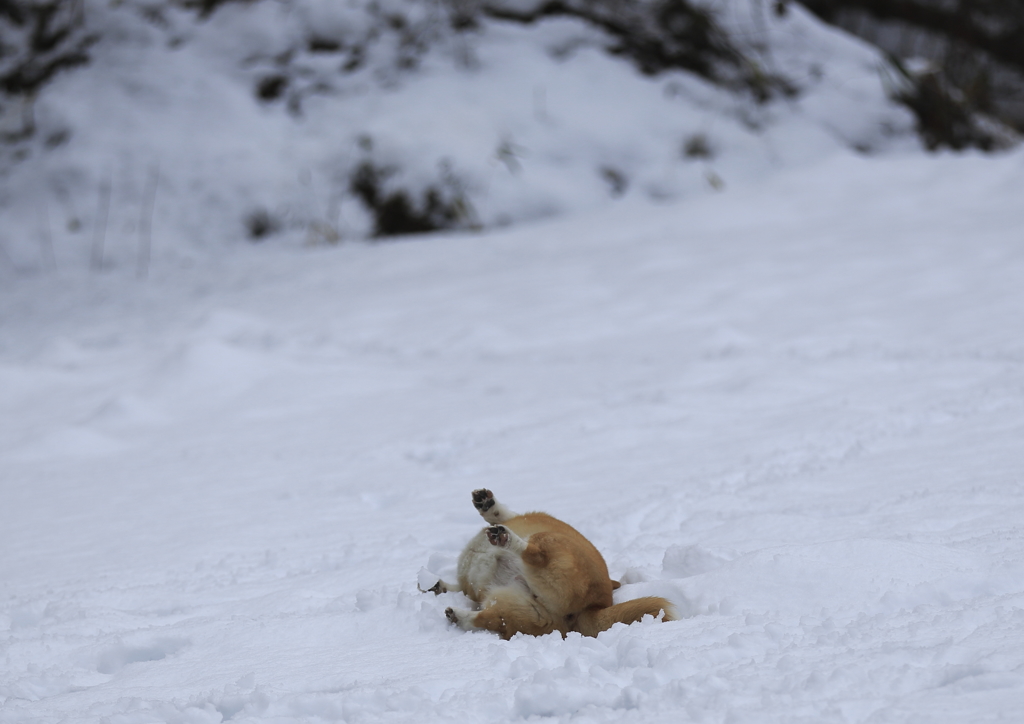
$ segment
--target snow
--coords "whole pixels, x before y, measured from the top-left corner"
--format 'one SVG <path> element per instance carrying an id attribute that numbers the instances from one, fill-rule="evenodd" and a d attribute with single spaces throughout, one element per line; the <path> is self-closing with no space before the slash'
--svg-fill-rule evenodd
<path id="1" fill-rule="evenodd" d="M 207 20 L 198 23 L 191 13 L 164 4 L 155 22 L 146 4 L 130 0 L 121 4 L 89 3 L 88 22 L 106 40 L 94 46 L 90 66 L 58 77 L 33 105 L 39 139 L 28 161 L 0 180 L 0 206 L 6 218 L 0 249 L 21 270 L 54 265 L 39 246 L 57 238 L 56 265 L 80 265 L 90 252 L 99 212 L 98 189 L 106 182 L 112 189 L 105 235 L 104 264 L 133 265 L 138 254 L 140 210 L 147 180 L 156 173 L 160 180 L 152 226 L 155 262 L 192 260 L 248 238 L 245 220 L 262 211 L 278 223 L 282 241 L 295 245 L 364 238 L 374 230 L 370 214 L 349 190 L 351 175 L 365 162 L 388 172 L 386 190 L 405 190 L 417 199 L 432 185 L 466 206 L 463 227 L 494 227 L 603 208 L 614 197 L 667 201 L 711 194 L 724 185 L 753 182 L 854 145 L 878 153 L 918 148 L 909 111 L 886 101 L 879 52 L 815 21 L 799 8 L 763 27 L 753 22 L 745 1 L 727 4 L 721 21 L 769 49 L 757 62 L 790 78 L 801 94 L 765 105 L 681 71 L 641 76 L 628 61 L 607 54 L 608 37 L 577 20 L 556 17 L 530 26 L 489 20 L 476 32 L 459 34 L 441 27 L 439 4 L 392 0 L 374 14 L 366 3 L 263 2 L 225 4 Z M 411 70 L 400 66 L 409 53 L 397 32 L 379 18 L 398 11 L 428 39 Z M 279 100 L 259 103 L 254 92 L 262 80 L 276 75 L 290 79 Z M 341 27 L 344 51 L 310 52 L 306 40 Z M 687 157 L 683 149 L 693 137 L 705 138 L 711 157 Z M 342 72 L 358 46 L 366 58 L 355 70 Z"/>
<path id="2" fill-rule="evenodd" d="M 1023 354 L 1020 338 L 1024 260 L 1019 247 L 1021 155 L 1002 157 L 833 158 L 763 186 L 663 208 L 625 208 L 486 235 L 435 237 L 426 242 L 316 250 L 255 248 L 221 262 L 136 281 L 130 274 L 67 273 L 20 278 L 3 288 L 2 562 L 3 722 L 511 720 L 533 716 L 600 721 L 956 721 L 1012 718 L 1024 687 Z M 461 547 L 481 524 L 468 492 L 488 485 L 513 506 L 545 509 L 580 527 L 603 551 L 625 597 L 657 593 L 677 601 L 685 620 L 619 626 L 595 639 L 515 638 L 456 632 L 442 614 L 461 595 L 418 593 L 418 570 L 449 575 Z"/>
<path id="3" fill-rule="evenodd" d="M 962 722 L 1014 720 L 1024 693 L 1024 274 L 1023 154 L 926 156 L 898 133 L 873 157 L 847 150 L 902 114 L 876 89 L 856 115 L 840 99 L 868 91 L 870 51 L 792 11 L 810 45 L 776 49 L 778 61 L 819 54 L 826 70 L 819 92 L 768 107 L 762 131 L 743 130 L 738 100 L 686 76 L 645 78 L 589 49 L 544 67 L 537 37 L 524 28 L 488 26 L 481 67 L 509 73 L 513 53 L 570 86 L 588 76 L 637 96 L 604 126 L 586 85 L 549 138 L 535 127 L 519 178 L 538 178 L 487 198 L 514 226 L 381 243 L 308 244 L 302 225 L 258 245 L 238 243 L 249 202 L 306 194 L 294 171 L 306 167 L 315 193 L 328 172 L 312 163 L 318 153 L 365 123 L 428 128 L 430 86 L 481 95 L 496 75 L 460 85 L 449 69 L 378 91 L 368 84 L 336 137 L 326 129 L 344 98 L 328 96 L 300 122 L 249 100 L 249 79 L 231 76 L 239 34 L 217 45 L 231 19 L 265 33 L 270 3 L 223 8 L 203 25 L 174 20 L 192 40 L 173 50 L 151 41 L 100 47 L 115 57 L 62 77 L 38 105 L 72 115 L 73 101 L 101 88 L 132 123 L 79 117 L 71 142 L 8 172 L 4 193 L 35 204 L 8 205 L 0 234 L 12 263 L 0 262 L 0 723 L 497 721 Z M 661 594 L 676 603 L 682 620 L 617 626 L 597 637 L 499 637 L 449 627 L 443 609 L 468 604 L 461 594 L 420 594 L 416 583 L 452 574 L 460 549 L 482 525 L 469 493 L 482 486 L 516 510 L 544 509 L 577 527 L 603 552 L 624 598 Z M 672 160 L 674 173 L 694 175 L 669 195 L 635 192 L 659 180 L 653 144 L 684 139 L 703 113 L 722 149 L 710 166 L 727 184 L 719 193 L 705 183 L 702 162 Z M 149 161 L 160 162 L 152 263 L 145 278 L 136 275 L 133 231 Z M 109 159 L 118 159 L 108 252 L 103 272 L 88 269 L 95 194 Z M 593 172 L 616 147 L 636 165 L 628 193 L 612 200 Z M 627 132 L 653 103 L 679 103 L 678 125 L 656 117 L 648 135 Z M 39 255 L 39 199 L 49 199 L 55 268 Z M 503 109 L 492 94 L 479 97 L 480 116 L 526 124 L 533 112 Z M 217 47 L 231 61 L 176 91 Z M 417 173 L 437 159 L 394 146 L 392 152 Z M 451 153 L 460 130 L 437 126 L 436 147 Z M 62 211 L 73 206 L 84 222 L 79 236 L 64 230 Z M 556 216 L 537 219 L 529 198 L 549 198 Z M 318 23 L 342 4 L 305 4 Z M 210 123 L 190 140 L 185 112 Z M 833 67 L 862 74 L 832 85 Z M 136 39 L 144 29 L 115 14 Z M 546 158 L 564 140 L 566 157 Z M 45 193 L 63 179 L 67 194 Z"/>

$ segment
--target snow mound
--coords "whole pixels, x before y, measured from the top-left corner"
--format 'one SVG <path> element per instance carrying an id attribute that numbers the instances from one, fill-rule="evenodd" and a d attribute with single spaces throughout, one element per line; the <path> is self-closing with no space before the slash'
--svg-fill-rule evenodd
<path id="1" fill-rule="evenodd" d="M 56 76 L 32 107 L 37 131 L 0 180 L 0 200 L 7 220 L 0 236 L 6 265 L 25 270 L 70 265 L 119 266 L 147 274 L 151 258 L 187 263 L 200 251 L 244 240 L 318 244 L 444 228 L 481 229 L 588 211 L 634 200 L 661 202 L 716 193 L 849 149 L 877 153 L 917 147 L 910 113 L 889 100 L 879 72 L 884 61 L 877 52 L 794 8 L 783 17 L 765 17 L 754 0 L 714 4 L 710 15 L 745 55 L 740 67 L 760 78 L 782 78 L 790 91 L 761 98 L 729 82 L 670 67 L 646 75 L 628 55 L 611 54 L 620 41 L 608 29 L 581 16 L 557 15 L 520 23 L 497 11 L 477 15 L 470 27 L 453 28 L 448 5 L 396 0 L 381 3 L 293 2 L 223 3 L 206 17 L 174 4 L 87 1 L 86 27 L 96 38 L 88 65 Z"/>

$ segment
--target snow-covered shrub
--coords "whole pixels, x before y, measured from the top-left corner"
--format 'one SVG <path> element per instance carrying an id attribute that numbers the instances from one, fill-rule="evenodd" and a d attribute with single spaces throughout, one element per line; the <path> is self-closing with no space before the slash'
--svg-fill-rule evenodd
<path id="1" fill-rule="evenodd" d="M 794 89 L 780 74 L 766 70 L 747 46 L 733 41 L 729 32 L 718 23 L 713 9 L 683 0 L 642 0 L 638 2 L 517 2 L 510 0 L 446 0 L 442 2 L 404 0 L 343 4 L 309 0 L 292 6 L 291 32 L 278 35 L 277 42 L 253 51 L 245 61 L 256 101 L 269 108 L 280 107 L 299 120 L 310 103 L 352 95 L 364 95 L 369 83 L 391 93 L 424 81 L 422 64 L 443 59 L 468 78 L 481 71 L 478 51 L 490 27 L 558 25 L 578 28 L 549 50 L 555 62 L 563 62 L 582 48 L 594 47 L 627 60 L 647 76 L 684 72 L 759 104 Z M 460 158 L 458 148 L 430 150 L 384 134 L 376 134 L 383 156 L 342 160 L 341 176 L 349 194 L 360 203 L 370 216 L 359 232 L 378 237 L 504 223 L 510 216 L 507 210 L 479 215 L 471 199 L 475 192 L 495 193 L 490 172 Z M 619 160 L 605 159 L 592 170 L 612 198 L 624 195 L 631 185 L 630 173 Z M 522 160 L 507 150 L 520 146 L 505 132 L 492 155 L 515 176 L 522 169 Z M 319 218 L 308 223 L 337 231 L 335 220 Z M 260 239 L 251 230 L 271 227 L 246 222 L 251 237 Z M 525 216 L 551 213 L 538 207 Z M 352 136 L 366 138 L 368 129 L 362 128 Z M 548 207 L 551 202 L 538 200 L 532 204 Z"/>
<path id="2" fill-rule="evenodd" d="M 254 241 L 260 241 L 269 236 L 279 231 L 281 227 L 281 221 L 268 210 L 262 206 L 251 211 L 245 215 L 243 222 L 248 232 L 250 239 Z"/>
<path id="3" fill-rule="evenodd" d="M 917 128 L 924 144 L 930 150 L 946 147 L 958 150 L 972 147 L 987 151 L 1007 148 L 1017 141 L 1011 130 L 983 112 L 977 99 L 950 82 L 948 73 L 940 67 L 926 65 L 912 70 L 894 56 L 889 59 L 893 70 L 892 96 L 912 110 L 917 120 Z"/>
<path id="4" fill-rule="evenodd" d="M 976 147 L 988 150 L 1004 147 L 1007 136 L 1005 125 L 1024 133 L 1024 4 L 1017 0 L 900 0 L 896 2 L 872 0 L 800 0 L 819 17 L 869 41 L 896 58 L 895 71 L 902 76 L 902 90 L 895 96 L 915 113 L 922 139 L 930 149 L 942 146 L 954 148 Z"/>
<path id="5" fill-rule="evenodd" d="M 274 239 L 275 243 L 328 243 L 442 229 L 491 228 L 604 208 L 611 203 L 664 202 L 733 188 L 846 147 L 880 152 L 913 144 L 913 116 L 887 99 L 877 74 L 881 55 L 792 5 L 782 18 L 760 0 L 593 0 L 229 0 L 215 4 L 178 0 L 82 0 L 89 30 L 101 40 L 89 48 L 90 64 L 49 82 L 34 104 L 38 130 L 33 141 L 19 145 L 33 163 L 0 163 L 0 241 L 17 264 L 29 269 L 43 240 L 86 264 L 89 235 L 104 239 L 105 269 L 134 258 L 148 168 L 160 167 L 160 188 L 153 214 L 154 257 L 179 247 Z M 103 226 L 109 197 L 109 234 Z"/>
<path id="6" fill-rule="evenodd" d="M 35 128 L 32 112 L 32 102 L 35 95 L 46 82 L 61 70 L 88 62 L 87 48 L 94 39 L 84 31 L 83 7 L 81 0 L 0 0 L 0 141 L 20 140 L 32 134 Z"/>
<path id="7" fill-rule="evenodd" d="M 429 232 L 437 230 L 476 226 L 471 207 L 464 194 L 460 180 L 453 172 L 449 164 L 440 162 L 437 182 L 429 184 L 416 196 L 405 188 L 388 188 L 388 180 L 395 174 L 395 169 L 375 165 L 371 160 L 364 160 L 352 173 L 349 186 L 351 193 L 364 203 L 373 216 L 373 235 L 379 237 Z"/>
<path id="8" fill-rule="evenodd" d="M 272 47 L 254 50 L 246 62 L 257 71 L 253 93 L 264 103 L 283 102 L 293 115 L 301 115 L 304 101 L 311 96 L 336 93 L 344 83 L 347 76 L 369 68 L 376 82 L 384 86 L 395 86 L 402 77 L 414 72 L 432 46 L 443 42 L 452 33 L 452 26 L 464 22 L 460 17 L 472 11 L 457 3 L 447 4 L 417 0 L 387 0 L 346 4 L 309 0 L 295 6 L 290 32 L 282 33 Z"/>
<path id="9" fill-rule="evenodd" d="M 523 4 L 515 0 L 492 0 L 481 7 L 489 17 L 528 23 L 551 17 L 566 16 L 580 18 L 604 30 L 612 40 L 608 51 L 630 58 L 644 74 L 654 74 L 669 70 L 686 70 L 718 84 L 749 91 L 762 102 L 780 93 L 792 93 L 793 86 L 782 77 L 766 71 L 716 20 L 714 7 L 685 0 L 551 0 Z"/>
<path id="10" fill-rule="evenodd" d="M 201 17 L 208 17 L 220 6 L 230 2 L 251 2 L 255 0 L 174 0 L 172 1 L 181 6 L 198 12 Z"/>

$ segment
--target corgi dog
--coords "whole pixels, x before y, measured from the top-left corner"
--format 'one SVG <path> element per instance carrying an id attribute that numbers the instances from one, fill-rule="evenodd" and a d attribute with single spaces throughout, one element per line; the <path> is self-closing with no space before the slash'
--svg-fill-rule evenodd
<path id="1" fill-rule="evenodd" d="M 645 615 L 662 616 L 665 621 L 677 619 L 672 605 L 663 598 L 648 596 L 613 605 L 612 591 L 621 585 L 610 578 L 605 561 L 593 544 L 571 526 L 545 513 L 533 512 L 520 515 L 496 501 L 491 491 L 481 488 L 472 493 L 473 504 L 489 525 L 472 538 L 459 557 L 457 584 L 439 580 L 428 591 L 438 594 L 452 591 L 461 592 L 477 604 L 477 611 L 446 608 L 447 620 L 465 630 L 484 629 L 497 633 L 506 640 L 519 633 L 541 636 L 557 630 L 564 637 L 570 630 L 592 637 L 620 622 L 628 624 L 639 620 Z"/>

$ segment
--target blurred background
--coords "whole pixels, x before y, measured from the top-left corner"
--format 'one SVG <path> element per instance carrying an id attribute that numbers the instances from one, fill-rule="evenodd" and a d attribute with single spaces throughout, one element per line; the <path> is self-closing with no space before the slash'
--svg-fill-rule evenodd
<path id="1" fill-rule="evenodd" d="M 1014 145 L 1024 124 L 1024 4 L 1016 0 L 806 0 L 490 0 L 2 0 L 0 18 L 0 275 L 28 273 L 62 265 L 148 269 L 151 257 L 172 261 L 237 242 L 319 244 L 447 230 L 479 230 L 602 207 L 624 200 L 662 202 L 725 190 L 847 148 L 864 155 L 974 149 L 991 153 Z"/>

